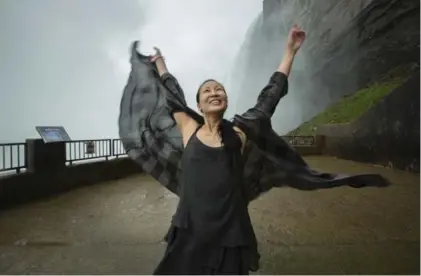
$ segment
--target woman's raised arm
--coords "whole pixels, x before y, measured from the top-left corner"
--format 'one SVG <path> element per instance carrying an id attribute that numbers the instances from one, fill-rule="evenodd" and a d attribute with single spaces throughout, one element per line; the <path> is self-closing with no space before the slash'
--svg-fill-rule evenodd
<path id="1" fill-rule="evenodd" d="M 276 72 L 271 77 L 269 82 L 260 93 L 255 107 L 266 115 L 266 116 L 271 117 L 275 111 L 277 105 L 282 97 L 286 95 L 288 91 L 288 77 L 290 73 L 293 63 L 295 56 L 305 39 L 305 32 L 295 25 L 291 29 L 288 35 L 287 43 L 285 51 L 281 62 Z"/>
<path id="2" fill-rule="evenodd" d="M 262 129 L 270 126 L 270 119 L 274 113 L 280 99 L 286 95 L 288 91 L 288 79 L 295 56 L 305 39 L 305 32 L 301 30 L 298 26 L 294 25 L 290 30 L 284 55 L 280 64 L 276 72 L 271 77 L 267 85 L 263 88 L 258 97 L 257 102 L 254 106 L 241 115 L 235 115 L 234 122 L 236 129 L 246 136 L 250 139 L 249 135 L 253 137 L 258 136 Z"/>
<path id="3" fill-rule="evenodd" d="M 303 43 L 306 37 L 306 35 L 304 31 L 300 29 L 297 25 L 294 25 L 291 29 L 288 35 L 287 43 L 285 52 L 282 60 L 279 66 L 277 71 L 282 73 L 287 76 L 289 76 L 293 61 L 296 54 Z"/>
<path id="4" fill-rule="evenodd" d="M 164 85 L 183 106 L 187 108 L 187 104 L 184 95 L 183 91 L 175 77 L 171 74 L 169 72 L 164 59 L 159 49 L 155 47 L 156 54 L 151 57 L 151 62 L 154 62 L 159 75 Z M 183 110 L 172 110 L 172 115 L 183 137 L 183 142 L 187 142 L 185 140 L 194 132 L 197 126 L 197 121 L 195 120 L 188 114 Z"/>
<path id="5" fill-rule="evenodd" d="M 246 118 L 249 117 L 253 118 L 263 116 L 270 118 L 273 114 L 280 99 L 286 95 L 288 91 L 288 79 L 295 56 L 305 39 L 305 32 L 295 25 L 294 24 L 289 33 L 286 48 L 281 62 L 276 72 L 271 77 L 267 85 L 262 90 L 259 95 L 255 106 L 242 115 Z"/>

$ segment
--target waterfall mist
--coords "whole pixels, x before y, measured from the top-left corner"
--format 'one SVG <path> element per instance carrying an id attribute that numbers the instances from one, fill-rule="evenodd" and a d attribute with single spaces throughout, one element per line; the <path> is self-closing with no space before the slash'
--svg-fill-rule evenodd
<path id="1" fill-rule="evenodd" d="M 307 34 L 307 39 L 296 57 L 289 80 L 289 94 L 281 100 L 272 119 L 272 127 L 280 134 L 285 134 L 311 118 L 321 111 L 327 106 L 349 92 L 357 89 L 358 75 L 352 70 L 356 62 L 356 55 L 358 50 L 356 33 L 348 33 L 346 38 L 339 45 L 335 44 L 346 31 L 350 21 L 354 19 L 358 12 L 369 4 L 372 0 L 342 1 L 300 1 L 266 0 L 263 4 L 263 11 L 249 28 L 246 38 L 236 59 L 230 80 L 235 94 L 239 96 L 236 106 L 236 111 L 240 113 L 253 106 L 260 91 L 267 83 L 271 75 L 277 68 L 282 58 L 285 48 L 288 31 L 294 23 L 301 26 Z M 329 72 L 323 71 L 328 64 Z M 341 11 L 346 4 L 346 11 Z M 332 45 L 336 47 L 332 50 Z"/>
<path id="2" fill-rule="evenodd" d="M 152 54 L 154 45 L 159 47 L 166 60 L 169 71 L 175 75 L 184 90 L 188 104 L 191 108 L 196 109 L 195 95 L 201 82 L 206 79 L 213 78 L 223 83 L 227 90 L 230 103 L 227 115 L 233 114 L 236 95 L 231 88 L 227 77 L 245 36 L 246 32 L 254 18 L 258 15 L 262 8 L 262 0 L 233 0 L 229 1 L 221 0 L 204 1 L 188 0 L 155 0 L 151 1 L 140 1 L 141 8 L 145 15 L 144 24 L 130 38 L 140 40 L 140 51 L 146 54 Z M 121 40 L 109 42 L 110 47 L 109 54 L 111 59 L 117 64 L 122 77 L 126 78 L 129 71 L 127 52 L 129 38 Z"/>
<path id="3" fill-rule="evenodd" d="M 35 125 L 63 125 L 72 139 L 114 138 L 118 136 L 117 123 L 121 95 L 129 73 L 129 48 L 132 41 L 141 40 L 141 51 L 151 54 L 153 45 L 160 47 L 167 61 L 169 69 L 179 80 L 185 91 L 189 105 L 195 109 L 195 93 L 200 83 L 207 78 L 216 78 L 225 84 L 225 78 L 241 45 L 248 27 L 262 9 L 262 0 L 214 0 L 210 1 L 198 0 L 89 0 L 52 0 L 32 1 L 1 0 L 0 5 L 0 28 L 2 35 L 0 46 L 0 141 L 5 142 L 19 142 L 39 136 L 35 129 Z M 226 85 L 230 98 L 232 88 Z"/>

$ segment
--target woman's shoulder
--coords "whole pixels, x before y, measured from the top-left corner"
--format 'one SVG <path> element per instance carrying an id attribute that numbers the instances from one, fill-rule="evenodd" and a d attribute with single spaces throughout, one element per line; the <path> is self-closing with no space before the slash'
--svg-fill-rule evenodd
<path id="1" fill-rule="evenodd" d="M 198 129 L 201 125 L 196 121 L 190 118 L 182 128 L 180 128 L 183 140 L 183 143 L 184 147 L 185 147 L 192 136 Z"/>
<path id="2" fill-rule="evenodd" d="M 241 152 L 243 152 L 244 151 L 247 140 L 246 134 L 239 128 L 237 126 L 233 126 L 233 128 L 238 137 L 240 138 L 242 146 L 241 147 Z"/>

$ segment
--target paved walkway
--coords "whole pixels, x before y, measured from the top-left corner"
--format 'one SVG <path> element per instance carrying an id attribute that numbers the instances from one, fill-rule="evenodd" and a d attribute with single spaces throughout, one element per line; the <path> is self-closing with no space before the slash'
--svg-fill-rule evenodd
<path id="1" fill-rule="evenodd" d="M 420 246 L 419 175 L 326 157 L 306 158 L 315 169 L 335 172 L 354 173 L 368 172 L 381 173 L 395 184 L 388 188 L 377 188 L 355 189 L 344 187 L 329 190 L 306 192 L 286 188 L 274 189 L 251 204 L 250 209 L 262 256 L 260 274 L 420 274 Z M 165 245 L 161 242 L 178 200 L 148 176 L 141 175 L 122 180 L 109 182 L 76 190 L 59 196 L 10 210 L 0 212 L 0 274 L 150 274 L 161 258 Z"/>

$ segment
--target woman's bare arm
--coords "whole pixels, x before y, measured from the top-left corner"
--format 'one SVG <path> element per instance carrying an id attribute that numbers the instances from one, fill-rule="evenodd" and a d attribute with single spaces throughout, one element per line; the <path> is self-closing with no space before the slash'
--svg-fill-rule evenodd
<path id="1" fill-rule="evenodd" d="M 236 133 L 240 139 L 242 144 L 241 151 L 243 153 L 247 142 L 247 138 L 245 133 L 239 128 L 235 126 L 233 128 Z"/>
<path id="2" fill-rule="evenodd" d="M 303 43 L 306 37 L 306 36 L 305 32 L 300 29 L 297 25 L 293 25 L 288 35 L 288 38 L 285 52 L 277 71 L 289 76 L 295 56 L 297 52 Z"/>
<path id="3" fill-rule="evenodd" d="M 294 25 L 289 32 L 285 52 L 276 73 L 272 76 L 268 84 L 263 89 L 259 96 L 258 102 L 254 108 L 267 116 L 271 117 L 279 101 L 287 92 L 288 88 L 287 79 L 290 73 L 295 56 L 305 39 L 306 35 L 298 26 Z M 243 143 L 244 148 L 247 138 L 245 133 L 239 127 L 234 127 L 235 131 L 237 132 Z"/>
<path id="4" fill-rule="evenodd" d="M 173 116 L 182 135 L 183 139 L 183 144 L 185 145 L 198 126 L 198 123 L 185 112 L 173 112 Z M 159 49 L 155 48 L 156 54 L 150 60 L 155 63 L 159 76 L 161 77 L 169 72 L 164 59 L 161 54 Z"/>
<path id="5" fill-rule="evenodd" d="M 296 54 L 297 53 L 292 50 L 287 48 L 288 49 L 286 49 L 281 62 L 277 70 L 277 71 L 282 73 L 286 75 L 288 77 L 290 73 L 292 66 Z"/>

